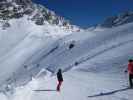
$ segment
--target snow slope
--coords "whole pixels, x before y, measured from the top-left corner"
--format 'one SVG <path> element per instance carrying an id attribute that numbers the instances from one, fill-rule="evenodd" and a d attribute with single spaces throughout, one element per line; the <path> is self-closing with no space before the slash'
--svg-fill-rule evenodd
<path id="1" fill-rule="evenodd" d="M 132 24 L 126 24 L 128 25 L 121 26 L 116 28 L 110 29 L 105 30 L 101 32 L 89 32 L 83 33 L 83 32 L 70 35 L 60 40 L 64 42 L 59 43 L 60 47 L 58 49 L 46 57 L 45 58 L 45 59 L 40 60 L 40 65 L 46 66 L 47 68 L 51 70 L 55 67 L 56 67 L 54 70 L 58 67 L 62 67 L 63 66 L 64 71 L 77 65 L 79 65 L 77 67 L 81 66 L 78 64 L 86 62 L 87 61 L 89 62 L 87 66 L 84 66 L 85 69 L 86 67 L 86 71 L 89 67 L 89 65 L 93 68 L 98 65 L 99 66 L 105 66 L 105 68 L 108 64 L 109 67 L 114 66 L 122 66 L 127 63 L 127 59 L 131 56 L 132 56 L 132 41 L 133 43 L 132 34 Z M 75 46 L 73 47 L 75 48 L 69 49 L 69 46 L 72 42 Z M 103 59 L 101 59 L 101 57 L 103 54 Z M 107 61 L 107 64 L 104 64 L 106 63 Z M 54 59 L 57 58 L 59 59 Z M 52 63 L 51 61 L 52 59 Z M 103 65 L 102 63 L 103 61 Z"/>
<path id="2" fill-rule="evenodd" d="M 8 81 L 13 80 L 9 78 L 13 75 L 17 76 L 19 76 L 15 74 L 20 74 L 19 72 L 22 71 L 22 75 L 24 70 L 24 72 L 26 71 L 23 66 L 29 59 L 41 50 L 42 50 L 46 53 L 53 47 L 49 47 L 49 45 L 55 44 L 55 41 L 60 38 L 66 35 L 71 33 L 71 31 L 68 31 L 58 26 L 47 24 L 44 26 L 39 26 L 35 25 L 32 21 L 27 21 L 27 17 L 29 16 L 24 16 L 23 18 L 19 19 L 14 19 L 10 20 L 11 27 L 5 30 L 0 29 L 0 47 L 2 48 L 0 51 L 0 57 L 1 55 L 0 62 L 0 67 L 2 71 L 0 77 L 0 84 L 2 85 L 4 81 Z M 10 69 L 10 70 L 7 69 L 11 68 Z M 56 30 L 56 34 L 55 32 Z M 3 77 L 5 78 L 2 78 Z"/>
<path id="3" fill-rule="evenodd" d="M 0 19 L 0 84 L 0 98 L 3 100 L 61 100 L 119 100 L 131 100 L 133 96 L 132 95 L 133 90 L 129 89 L 124 90 L 128 85 L 128 80 L 127 73 L 124 73 L 125 68 L 126 70 L 128 58 L 131 58 L 133 53 L 133 23 L 124 23 L 125 19 L 123 19 L 121 24 L 121 20 L 117 20 L 118 22 L 117 27 L 107 28 L 96 27 L 87 31 L 81 30 L 78 27 L 65 23 L 64 19 L 58 17 L 52 12 L 48 13 L 49 11 L 41 6 L 33 5 L 38 8 L 30 15 L 23 14 L 20 9 L 15 12 L 16 17 L 21 17 L 19 18 L 12 18 L 8 20 Z M 59 68 L 62 68 L 64 73 L 64 80 L 62 90 L 60 93 L 53 91 L 42 91 L 38 92 L 32 90 L 41 89 L 49 89 L 56 90 L 56 78 L 55 74 Z M 46 11 L 44 15 L 48 15 L 51 19 L 46 19 L 42 21 L 45 23 L 38 23 L 47 16 L 42 16 L 42 10 Z M 50 24 L 55 21 L 54 18 L 57 18 L 58 24 Z M 102 96 L 95 96 L 100 93 L 102 92 L 106 94 Z M 5 7 L 3 12 L 1 12 L 1 16 L 5 15 Z M 19 7 L 18 5 L 13 3 L 12 7 Z M 9 12 L 5 17 L 11 17 Z M 22 8 L 23 10 L 28 8 Z M 24 16 L 18 16 L 22 14 Z M 62 25 L 66 24 L 66 26 Z M 36 25 L 41 24 L 43 25 Z"/>
<path id="4" fill-rule="evenodd" d="M 24 100 L 22 99 L 29 100 L 107 100 L 132 100 L 132 94 L 133 90 L 127 90 L 123 91 L 120 89 L 124 89 L 126 88 L 127 80 L 127 76 L 125 75 L 120 76 L 111 74 L 102 74 L 90 73 L 81 71 L 77 71 L 73 70 L 63 74 L 64 76 L 64 81 L 61 90 L 61 92 L 56 92 L 55 90 L 57 82 L 56 77 L 45 76 L 40 78 L 34 79 L 27 85 L 23 87 L 20 87 L 16 88 L 16 92 L 11 96 L 8 96 L 9 100 Z M 96 97 L 98 96 L 93 97 L 89 97 L 87 96 L 92 96 L 98 94 L 102 92 L 105 93 L 107 93 L 115 90 L 120 90 L 122 91 L 109 95 L 102 96 Z M 3 99 L 3 100 L 7 100 L 4 96 Z M 39 91 L 32 91 L 34 90 L 41 90 Z M 47 90 L 51 90 L 52 91 L 47 91 Z"/>
<path id="5" fill-rule="evenodd" d="M 8 96 L 6 97 L 1 92 L 1 98 L 5 99 L 14 100 L 23 100 L 23 98 L 30 100 L 64 100 L 87 100 L 85 99 L 94 100 L 99 100 L 103 99 L 114 100 L 132 100 L 132 90 L 128 90 L 122 91 L 121 89 L 128 87 L 128 78 L 124 71 L 126 68 L 127 61 L 129 57 L 132 57 L 133 52 L 132 47 L 133 49 L 133 23 L 129 23 L 131 24 L 126 24 L 115 28 L 105 29 L 101 31 L 79 32 L 71 34 L 67 32 L 62 35 L 58 34 L 53 34 L 53 30 L 59 27 L 54 27 L 49 25 L 51 32 L 46 34 L 46 31 L 44 27 L 37 26 L 31 25 L 31 30 L 37 27 L 38 31 L 30 31 L 32 32 L 24 37 L 15 47 L 10 48 L 9 52 L 5 54 L 1 53 L 3 56 L 0 60 L 1 67 L 2 73 L 1 71 L 0 77 L 1 91 Z M 58 68 L 62 68 L 64 72 L 64 81 L 61 93 L 53 91 L 45 92 L 47 91 L 36 92 L 31 90 L 40 89 L 54 89 L 55 91 L 56 85 L 56 78 L 54 75 Z M 121 91 L 110 95 L 108 95 L 91 98 L 87 97 L 89 96 L 97 94 L 101 92 L 107 93 L 115 90 L 119 90 Z M 46 69 L 53 73 L 51 75 L 47 74 Z M 70 44 L 74 44 L 73 48 L 69 48 Z M 41 33 L 43 29 L 44 33 Z M 10 64 L 10 70 L 8 69 Z M 4 45 L 8 45 L 8 43 Z"/>
<path id="6" fill-rule="evenodd" d="M 43 6 L 32 3 L 31 0 L 3 0 L 1 1 L 0 2 L 0 49 L 1 47 L 0 54 L 0 70 L 3 70 L 2 71 L 0 75 L 0 91 L 7 91 L 8 85 L 11 85 L 11 90 L 13 86 L 14 87 L 23 85 L 30 81 L 32 77 L 36 75 L 42 69 L 38 64 L 38 63 L 29 65 L 31 59 L 37 59 L 39 60 L 41 58 L 37 58 L 43 53 L 45 55 L 49 54 L 52 50 L 57 49 L 54 47 L 56 44 L 56 48 L 58 44 L 58 40 L 63 37 L 70 34 L 75 31 L 79 30 L 79 28 L 73 25 L 72 25 L 62 17 L 58 16 L 52 11 L 51 11 L 44 7 Z"/>

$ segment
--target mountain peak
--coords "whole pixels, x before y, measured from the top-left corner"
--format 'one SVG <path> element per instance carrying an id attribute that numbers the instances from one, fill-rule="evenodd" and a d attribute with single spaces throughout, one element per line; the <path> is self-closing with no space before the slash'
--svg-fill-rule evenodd
<path id="1" fill-rule="evenodd" d="M 66 28 L 71 29 L 76 28 L 74 29 L 79 30 L 79 28 L 77 26 L 71 25 L 69 21 L 62 17 L 57 15 L 52 11 L 51 11 L 42 5 L 36 4 L 34 3 L 30 0 L 1 0 L 0 3 L 0 20 L 5 21 L 6 21 L 6 26 L 10 26 L 7 21 L 11 19 L 16 19 L 21 18 L 25 15 L 28 15 L 29 17 L 28 21 L 29 20 L 30 20 L 34 22 L 35 22 L 35 24 L 39 25 L 43 25 L 47 23 L 54 25 L 62 26 Z M 5 26 L 5 24 L 3 25 L 1 26 Z"/>
<path id="2" fill-rule="evenodd" d="M 32 1 L 30 0 L 11 0 L 17 3 L 18 4 L 23 5 L 27 5 L 32 3 Z"/>
<path id="3" fill-rule="evenodd" d="M 132 22 L 133 22 L 133 11 L 127 11 L 122 13 L 121 13 L 117 15 L 109 17 L 106 19 L 105 20 L 100 26 L 103 27 L 107 27 L 107 28 L 119 26 L 125 24 Z"/>
<path id="4" fill-rule="evenodd" d="M 5 3 L 5 2 L 9 3 L 10 2 L 14 2 L 19 5 L 27 5 L 33 2 L 30 0 L 0 0 L 0 3 Z"/>

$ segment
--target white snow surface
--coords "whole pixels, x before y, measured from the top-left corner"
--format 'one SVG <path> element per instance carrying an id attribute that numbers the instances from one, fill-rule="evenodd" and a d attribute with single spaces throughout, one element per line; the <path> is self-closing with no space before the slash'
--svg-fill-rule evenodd
<path id="1" fill-rule="evenodd" d="M 133 96 L 133 89 L 122 90 L 128 86 L 128 74 L 123 72 L 127 67 L 128 58 L 132 57 L 133 53 L 133 23 L 127 24 L 117 27 L 106 29 L 97 29 L 89 31 L 85 31 L 72 33 L 73 30 L 68 30 L 63 28 L 63 27 L 46 24 L 42 26 L 36 26 L 31 20 L 27 21 L 28 16 L 24 16 L 23 18 L 10 20 L 11 27 L 4 30 L 0 29 L 0 92 L 1 90 L 0 96 L 1 100 L 64 100 L 132 100 Z M 61 92 L 51 91 L 32 91 L 35 90 L 45 90 L 50 89 L 55 90 L 57 84 L 56 73 L 59 67 L 63 69 L 64 81 L 62 87 Z M 118 90 L 118 92 L 101 96 L 87 97 L 101 93 L 108 93 L 115 90 Z M 74 47 L 70 49 L 69 46 L 73 43 Z"/>
<path id="2" fill-rule="evenodd" d="M 56 77 L 54 76 L 52 77 L 48 75 L 40 78 L 34 79 L 25 86 L 19 87 L 14 90 L 16 91 L 13 95 L 6 97 L 4 97 L 2 93 L 1 96 L 3 96 L 3 100 L 24 100 L 22 99 L 29 100 L 132 100 L 132 94 L 133 90 L 131 89 L 114 93 L 114 94 L 96 97 L 89 97 L 87 96 L 92 96 L 98 94 L 102 92 L 105 93 L 116 90 L 120 90 L 126 88 L 127 80 L 127 75 L 123 75 L 119 76 L 120 75 L 114 75 L 110 74 L 110 75 L 105 74 L 101 74 L 91 73 L 75 70 L 73 70 L 63 74 L 64 78 L 64 81 L 62 85 L 61 90 L 60 92 L 55 91 L 57 83 Z M 35 90 L 41 90 L 39 91 L 33 91 Z M 47 90 L 51 90 L 52 91 L 47 91 Z"/>

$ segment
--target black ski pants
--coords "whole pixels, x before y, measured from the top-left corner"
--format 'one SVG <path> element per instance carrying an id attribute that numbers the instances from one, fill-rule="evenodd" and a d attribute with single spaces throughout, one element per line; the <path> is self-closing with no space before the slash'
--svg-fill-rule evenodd
<path id="1" fill-rule="evenodd" d="M 129 81 L 130 87 L 133 87 L 133 74 L 129 74 Z"/>

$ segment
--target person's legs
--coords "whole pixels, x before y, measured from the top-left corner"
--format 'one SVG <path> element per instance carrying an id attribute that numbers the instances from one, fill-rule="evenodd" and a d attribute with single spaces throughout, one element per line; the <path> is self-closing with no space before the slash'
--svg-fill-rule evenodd
<path id="1" fill-rule="evenodd" d="M 59 80 L 57 86 L 57 91 L 59 91 Z"/>
<path id="2" fill-rule="evenodd" d="M 59 81 L 57 87 L 57 91 L 60 91 L 60 86 L 61 88 L 62 81 Z"/>
<path id="3" fill-rule="evenodd" d="M 133 86 L 133 75 L 131 74 L 129 74 L 129 82 L 131 89 Z"/>

